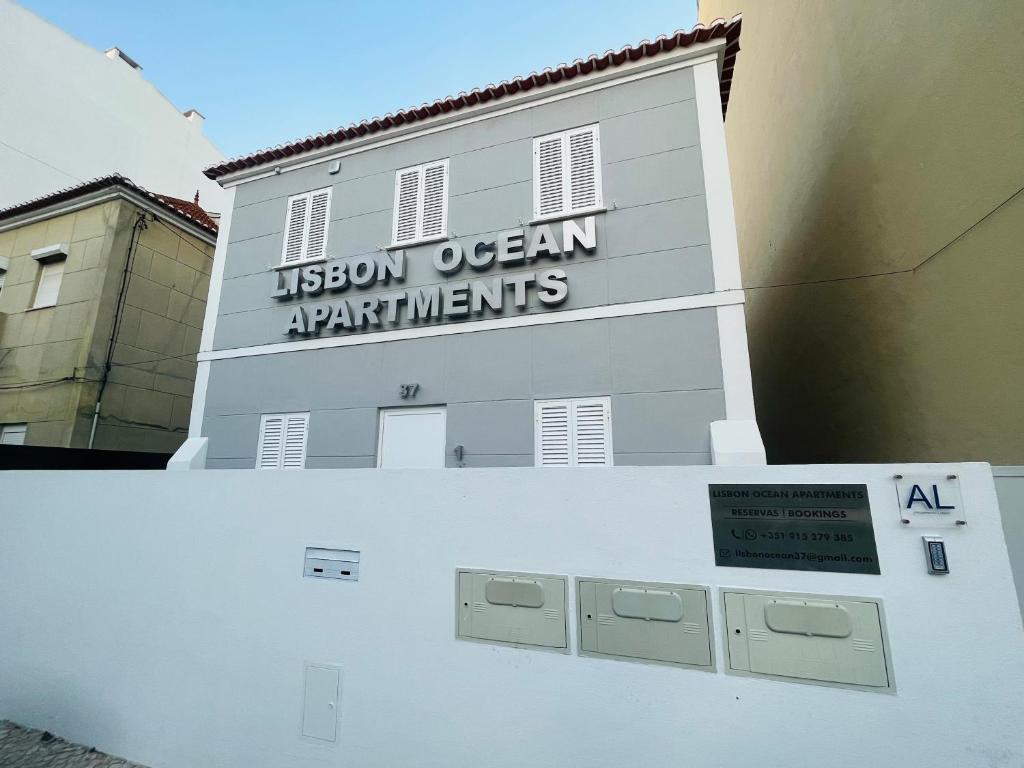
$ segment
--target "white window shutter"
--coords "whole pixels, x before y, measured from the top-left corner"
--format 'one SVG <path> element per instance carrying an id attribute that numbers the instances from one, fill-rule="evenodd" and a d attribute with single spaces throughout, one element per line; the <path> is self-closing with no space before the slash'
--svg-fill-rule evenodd
<path id="1" fill-rule="evenodd" d="M 0 291 L 2 291 L 5 282 L 6 272 L 1 270 L 0 271 Z"/>
<path id="2" fill-rule="evenodd" d="M 393 242 L 397 244 L 416 240 L 419 227 L 418 214 L 419 206 L 420 174 L 420 168 L 410 168 L 396 173 L 393 233 Z"/>
<path id="3" fill-rule="evenodd" d="M 423 205 L 422 209 L 420 238 L 428 238 L 444 236 L 447 232 L 448 182 L 448 160 L 423 166 Z"/>
<path id="4" fill-rule="evenodd" d="M 256 466 L 259 469 L 277 469 L 280 465 L 282 456 L 284 425 L 284 417 L 275 415 L 268 415 L 262 417 Z"/>
<path id="5" fill-rule="evenodd" d="M 304 259 L 320 259 L 326 257 L 326 247 L 330 217 L 331 187 L 311 193 L 311 197 L 308 230 Z"/>
<path id="6" fill-rule="evenodd" d="M 284 442 L 282 468 L 305 468 L 309 414 L 292 414 L 285 417 Z"/>
<path id="7" fill-rule="evenodd" d="M 540 466 L 609 466 L 613 464 L 613 457 L 611 441 L 610 398 L 588 398 L 582 399 L 539 401 L 535 402 L 535 465 Z"/>
<path id="8" fill-rule="evenodd" d="M 309 193 L 289 198 L 282 255 L 282 264 L 288 264 L 302 261 L 305 245 L 310 197 Z"/>
<path id="9" fill-rule="evenodd" d="M 293 414 L 267 414 L 262 417 L 256 466 L 259 469 L 303 468 L 305 464 L 309 417 L 309 413 L 295 413 Z"/>
<path id="10" fill-rule="evenodd" d="M 41 266 L 41 271 L 33 307 L 44 307 L 56 305 L 64 269 L 64 259 L 56 261 L 45 262 Z"/>
<path id="11" fill-rule="evenodd" d="M 565 203 L 564 187 L 565 183 L 564 175 L 565 155 L 563 148 L 563 133 L 552 136 L 536 139 L 534 143 L 534 214 L 536 218 L 559 214 L 564 211 Z"/>
<path id="12" fill-rule="evenodd" d="M 597 125 L 568 133 L 569 176 L 568 183 L 569 211 L 575 211 L 593 208 L 601 205 L 600 165 Z"/>
<path id="13" fill-rule="evenodd" d="M 612 464 L 610 441 L 610 410 L 608 398 L 599 398 L 573 401 L 573 438 L 574 464 L 578 466 L 606 466 Z"/>
<path id="14" fill-rule="evenodd" d="M 27 429 L 27 424 L 10 424 L 0 427 L 0 445 L 23 445 L 26 437 Z"/>
<path id="15" fill-rule="evenodd" d="M 540 401 L 535 404 L 535 462 L 537 466 L 568 466 L 572 464 L 571 431 L 571 407 L 569 401 Z"/>

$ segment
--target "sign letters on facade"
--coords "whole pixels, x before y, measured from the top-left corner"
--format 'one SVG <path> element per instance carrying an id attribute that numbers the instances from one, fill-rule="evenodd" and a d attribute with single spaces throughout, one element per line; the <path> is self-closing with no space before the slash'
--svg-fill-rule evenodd
<path id="1" fill-rule="evenodd" d="M 555 307 L 568 297 L 568 279 L 565 270 L 552 265 L 530 271 L 491 277 L 452 281 L 361 297 L 295 307 L 284 333 L 290 335 L 319 333 L 323 331 L 356 330 L 408 321 L 460 319 L 489 312 L 499 315 L 506 306 L 526 309 L 530 292 L 534 293 L 543 307 Z M 588 216 L 579 221 L 566 220 L 558 224 L 541 224 L 527 231 L 521 228 L 501 232 L 493 241 L 481 240 L 462 242 L 449 239 L 438 244 L 433 251 L 433 266 L 443 280 L 466 269 L 486 273 L 496 265 L 513 268 L 572 258 L 578 253 L 590 255 L 596 250 L 596 217 Z M 298 267 L 275 274 L 277 283 L 271 297 L 283 300 L 305 295 L 312 296 L 405 281 L 407 257 L 402 249 L 385 253 Z"/>

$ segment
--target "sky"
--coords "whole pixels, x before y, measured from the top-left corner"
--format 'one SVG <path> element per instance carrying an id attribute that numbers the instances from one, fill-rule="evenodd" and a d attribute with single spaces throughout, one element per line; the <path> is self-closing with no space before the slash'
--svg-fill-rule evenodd
<path id="1" fill-rule="evenodd" d="M 592 0 L 588 3 L 548 0 L 455 2 L 365 1 L 336 2 L 241 0 L 154 2 L 150 0 L 18 0 L 21 4 L 98 51 L 117 46 L 143 66 L 143 75 L 180 109 L 196 108 L 206 117 L 204 132 L 229 158 L 496 82 L 691 27 L 696 23 L 696 0 Z"/>

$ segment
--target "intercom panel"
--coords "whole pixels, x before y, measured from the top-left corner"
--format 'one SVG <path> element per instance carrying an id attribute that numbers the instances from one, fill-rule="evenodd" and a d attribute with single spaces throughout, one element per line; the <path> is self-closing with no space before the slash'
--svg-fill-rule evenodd
<path id="1" fill-rule="evenodd" d="M 651 661 L 713 669 L 707 588 L 686 585 L 578 578 L 577 591 L 581 654 Z"/>
<path id="2" fill-rule="evenodd" d="M 458 584 L 458 637 L 523 646 L 535 646 L 559 649 L 568 649 L 566 606 L 566 578 L 561 576 L 484 571 L 459 570 L 457 574 Z"/>
<path id="3" fill-rule="evenodd" d="M 880 602 L 874 599 L 723 591 L 729 670 L 735 672 L 880 690 L 893 689 L 893 683 L 884 636 L 883 617 Z"/>

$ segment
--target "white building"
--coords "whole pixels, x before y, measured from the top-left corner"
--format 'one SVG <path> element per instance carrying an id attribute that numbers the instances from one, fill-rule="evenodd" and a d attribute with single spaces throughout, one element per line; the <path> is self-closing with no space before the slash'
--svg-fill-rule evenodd
<path id="1" fill-rule="evenodd" d="M 203 208 L 219 213 L 224 191 L 202 175 L 202 169 L 225 158 L 203 133 L 203 116 L 194 109 L 180 110 L 144 78 L 140 65 L 114 47 L 105 53 L 93 49 L 9 0 L 0 0 L 0 209 L 117 171 L 147 189 L 190 200 L 198 189 Z"/>

